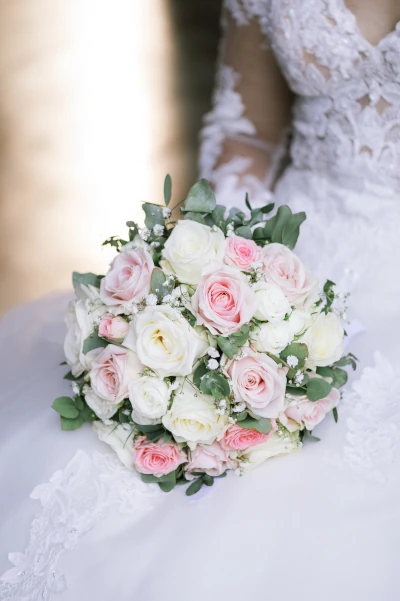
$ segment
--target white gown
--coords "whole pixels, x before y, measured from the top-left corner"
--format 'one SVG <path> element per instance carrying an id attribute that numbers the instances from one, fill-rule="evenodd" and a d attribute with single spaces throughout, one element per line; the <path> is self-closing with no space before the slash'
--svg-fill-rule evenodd
<path id="1" fill-rule="evenodd" d="M 348 342 L 362 364 L 339 409 L 339 424 L 328 418 L 316 431 L 322 442 L 305 444 L 301 452 L 271 460 L 244 477 L 231 476 L 189 499 L 179 487 L 167 495 L 128 472 L 86 426 L 75 432 L 60 432 L 57 414 L 49 408 L 54 398 L 68 392 L 68 383 L 62 380 L 63 315 L 68 297 L 54 297 L 11 311 L 0 324 L 0 574 L 0 600 L 129 601 L 184 601 L 217 600 L 288 601 L 296 598 L 311 601 L 398 601 L 400 580 L 397 563 L 400 546 L 400 436 L 400 373 L 397 362 L 400 235 L 400 82 L 400 31 L 393 32 L 375 48 L 366 42 L 342 0 L 232 0 L 225 2 L 231 38 L 258 22 L 297 97 L 293 121 L 290 164 L 275 190 L 276 200 L 309 213 L 297 251 L 322 275 L 326 273 L 353 293 L 352 309 L 366 329 Z M 257 131 L 235 86 L 245 74 L 234 73 L 234 65 L 222 65 L 214 109 L 207 118 L 202 151 L 202 175 L 209 177 L 232 204 L 240 186 L 252 188 L 253 199 L 260 202 L 268 196 L 265 180 L 252 176 L 248 158 L 237 157 L 221 170 L 215 167 L 225 139 L 230 136 L 270 154 L 272 142 L 257 139 Z M 278 151 L 270 163 L 277 167 L 282 153 Z"/>

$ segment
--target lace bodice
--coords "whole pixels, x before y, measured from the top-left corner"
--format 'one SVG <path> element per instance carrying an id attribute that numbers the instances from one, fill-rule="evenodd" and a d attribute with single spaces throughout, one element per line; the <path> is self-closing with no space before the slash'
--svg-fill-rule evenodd
<path id="1" fill-rule="evenodd" d="M 291 128 L 290 159 L 294 167 L 325 174 L 359 189 L 366 180 L 400 190 L 400 24 L 376 45 L 370 44 L 359 28 L 355 17 L 342 0 L 226 0 L 223 22 L 226 31 L 228 18 L 230 22 L 229 27 L 244 31 L 256 18 L 265 41 L 258 51 L 266 56 L 271 49 L 294 96 Z M 266 153 L 276 158 L 265 162 L 265 178 L 261 184 L 269 183 L 283 153 L 276 144 L 273 151 L 268 139 L 259 132 L 256 123 L 260 119 L 245 100 L 247 92 L 245 82 L 239 95 L 240 78 L 246 79 L 246 73 L 235 71 L 235 52 L 224 41 L 221 52 L 221 63 L 213 110 L 205 119 L 201 157 L 201 172 L 218 183 L 229 170 L 227 166 L 219 167 L 217 157 L 225 139 L 247 139 L 249 146 L 264 146 Z M 229 160 L 231 174 L 241 168 L 247 179 L 252 172 L 239 164 Z M 240 45 L 236 44 L 236 53 L 241 51 Z M 228 31 L 231 41 L 235 37 Z"/>

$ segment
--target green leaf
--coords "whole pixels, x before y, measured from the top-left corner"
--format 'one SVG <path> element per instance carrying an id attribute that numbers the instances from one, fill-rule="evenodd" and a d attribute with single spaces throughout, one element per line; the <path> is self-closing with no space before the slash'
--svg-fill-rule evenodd
<path id="1" fill-rule="evenodd" d="M 168 293 L 164 285 L 166 281 L 166 277 L 162 270 L 157 267 L 153 269 L 151 277 L 151 289 L 152 293 L 156 295 L 159 301 Z"/>
<path id="2" fill-rule="evenodd" d="M 173 471 L 166 475 L 159 477 L 149 474 L 140 474 L 141 480 L 146 483 L 173 483 L 175 486 L 176 480 L 176 471 Z"/>
<path id="3" fill-rule="evenodd" d="M 307 387 L 307 395 L 308 399 L 314 402 L 327 397 L 332 389 L 332 385 L 320 378 L 315 377 L 309 380 Z"/>
<path id="4" fill-rule="evenodd" d="M 244 226 L 240 226 L 235 229 L 235 234 L 244 238 L 248 239 L 252 239 L 252 231 L 250 227 L 246 225 Z"/>
<path id="5" fill-rule="evenodd" d="M 144 425 L 140 425 L 135 423 L 135 426 L 140 432 L 147 433 L 155 432 L 160 430 L 164 430 L 163 426 L 162 424 Z"/>
<path id="6" fill-rule="evenodd" d="M 70 370 L 68 373 L 64 375 L 63 379 L 70 381 L 75 381 L 79 380 L 79 377 L 75 377 Z"/>
<path id="7" fill-rule="evenodd" d="M 243 428 L 256 430 L 261 433 L 265 434 L 269 434 L 272 430 L 272 426 L 271 422 L 268 418 L 264 418 L 256 419 L 248 417 L 240 421 L 239 425 Z"/>
<path id="8" fill-rule="evenodd" d="M 176 481 L 172 482 L 160 482 L 158 483 L 159 487 L 162 491 L 166 493 L 170 492 L 174 489 L 176 485 Z"/>
<path id="9" fill-rule="evenodd" d="M 202 377 L 200 385 L 200 390 L 205 394 L 213 396 L 217 401 L 230 395 L 230 389 L 228 381 L 221 375 L 214 371 L 209 371 Z"/>
<path id="10" fill-rule="evenodd" d="M 335 388 L 340 388 L 344 386 L 347 382 L 348 378 L 348 375 L 346 371 L 342 369 L 338 368 L 334 368 L 333 371 L 333 379 L 332 386 Z"/>
<path id="11" fill-rule="evenodd" d="M 306 360 L 308 356 L 308 348 L 306 344 L 302 343 L 290 343 L 280 354 L 280 356 L 286 363 L 289 356 L 293 356 L 297 358 L 299 362 L 295 369 L 299 369 L 299 367 L 303 367 Z"/>
<path id="12" fill-rule="evenodd" d="M 164 181 L 164 201 L 166 206 L 168 206 L 171 199 L 172 191 L 172 182 L 170 174 L 167 174 Z"/>
<path id="13" fill-rule="evenodd" d="M 100 288 L 101 277 L 92 273 L 83 273 L 73 272 L 72 280 L 74 289 L 75 287 L 76 289 L 78 285 L 82 284 L 87 286 L 91 285 L 97 288 Z"/>
<path id="14" fill-rule="evenodd" d="M 206 223 L 203 215 L 199 213 L 193 212 L 195 211 L 191 211 L 184 214 L 184 220 L 190 220 L 195 221 L 204 225 Z"/>
<path id="15" fill-rule="evenodd" d="M 331 367 L 317 367 L 316 372 L 319 375 L 323 377 L 328 377 L 333 378 L 333 368 Z"/>
<path id="16" fill-rule="evenodd" d="M 265 240 L 265 228 L 263 227 L 258 227 L 254 229 L 253 234 L 253 239 L 254 241 L 258 241 Z"/>
<path id="17" fill-rule="evenodd" d="M 84 422 L 89 422 L 89 423 L 97 420 L 98 419 L 94 412 L 93 411 L 88 405 L 85 405 L 83 409 L 81 410 L 80 415 Z"/>
<path id="18" fill-rule="evenodd" d="M 108 341 L 98 336 L 98 331 L 94 330 L 85 340 L 83 344 L 83 348 L 82 350 L 85 355 L 90 351 L 97 348 L 104 347 L 108 346 Z"/>
<path id="19" fill-rule="evenodd" d="M 235 413 L 235 417 L 238 423 L 239 422 L 240 422 L 247 418 L 248 414 L 248 412 L 247 411 L 243 411 L 239 413 Z"/>
<path id="20" fill-rule="evenodd" d="M 63 417 L 71 419 L 77 418 L 79 415 L 79 411 L 74 402 L 72 398 L 64 396 L 56 399 L 55 400 L 52 405 L 52 408 Z"/>
<path id="21" fill-rule="evenodd" d="M 217 341 L 218 345 L 221 350 L 229 359 L 233 359 L 236 354 L 237 354 L 239 350 L 239 346 L 236 344 L 234 339 L 230 337 L 226 337 L 218 336 Z"/>
<path id="22" fill-rule="evenodd" d="M 196 369 L 194 372 L 193 377 L 193 383 L 194 383 L 196 387 L 200 389 L 201 382 L 201 378 L 209 371 L 206 366 L 204 362 L 202 362 Z"/>
<path id="23" fill-rule="evenodd" d="M 291 395 L 294 396 L 302 396 L 306 394 L 306 389 L 303 387 L 288 386 L 286 388 L 286 392 Z"/>
<path id="24" fill-rule="evenodd" d="M 78 417 L 72 419 L 61 416 L 61 429 L 65 431 L 71 431 L 75 430 L 79 428 L 83 425 L 84 421 L 81 415 L 78 415 Z"/>
<path id="25" fill-rule="evenodd" d="M 213 211 L 212 213 L 212 217 L 214 221 L 215 225 L 219 227 L 224 230 L 226 228 L 225 223 L 225 217 L 226 207 L 225 207 L 221 205 L 217 205 Z"/>
<path id="26" fill-rule="evenodd" d="M 214 483 L 214 479 L 213 477 L 206 474 L 204 474 L 202 478 L 203 481 L 205 485 L 210 486 L 212 486 Z"/>
<path id="27" fill-rule="evenodd" d="M 271 241 L 274 243 L 283 243 L 283 232 L 292 215 L 292 212 L 288 206 L 284 205 L 279 207 L 276 216 L 276 221 L 274 225 L 271 237 Z"/>
<path id="28" fill-rule="evenodd" d="M 80 396 L 76 396 L 74 400 L 75 404 L 75 405 L 79 411 L 82 411 L 84 409 L 85 405 L 85 403 L 84 399 Z"/>
<path id="29" fill-rule="evenodd" d="M 202 179 L 192 186 L 185 201 L 185 211 L 190 211 L 202 213 L 212 213 L 216 206 L 216 200 L 210 184 L 207 180 Z"/>
<path id="30" fill-rule="evenodd" d="M 266 214 L 270 212 L 274 209 L 275 203 L 269 203 L 260 209 L 263 214 Z"/>
<path id="31" fill-rule="evenodd" d="M 332 409 L 334 410 L 332 410 L 335 422 L 336 423 L 338 423 L 339 416 L 338 415 L 338 411 L 336 407 L 334 408 Z"/>
<path id="32" fill-rule="evenodd" d="M 246 191 L 245 201 L 246 207 L 250 210 L 248 211 L 252 211 L 252 209 L 251 205 L 249 201 L 249 196 L 247 192 Z"/>
<path id="33" fill-rule="evenodd" d="M 187 496 L 191 496 L 195 494 L 200 490 L 203 485 L 203 481 L 201 477 L 198 479 L 193 481 L 191 485 L 186 489 L 186 494 Z"/>
<path id="34" fill-rule="evenodd" d="M 238 226 L 242 224 L 246 217 L 245 213 L 234 207 L 232 207 L 229 211 L 227 222 L 228 223 L 232 222 L 234 226 Z"/>
<path id="35" fill-rule="evenodd" d="M 289 220 L 284 228 L 282 238 L 282 243 L 290 249 L 294 248 L 297 242 L 299 236 L 301 224 L 305 221 L 306 217 L 305 212 L 301 212 L 291 216 Z"/>
<path id="36" fill-rule="evenodd" d="M 159 205 L 148 203 L 143 203 L 143 209 L 146 215 L 145 220 L 145 225 L 148 229 L 152 229 L 156 224 L 163 225 L 164 227 L 164 219 L 162 210 L 163 208 Z"/>

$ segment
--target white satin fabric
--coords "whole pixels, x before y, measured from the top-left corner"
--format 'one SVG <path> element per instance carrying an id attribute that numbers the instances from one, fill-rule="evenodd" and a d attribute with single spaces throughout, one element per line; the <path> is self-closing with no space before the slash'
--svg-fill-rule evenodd
<path id="1" fill-rule="evenodd" d="M 323 441 L 305 444 L 302 451 L 270 461 L 241 479 L 232 475 L 193 498 L 186 497 L 181 487 L 166 495 L 153 486 L 144 485 L 110 456 L 108 447 L 99 442 L 88 425 L 75 432 L 60 432 L 58 417 L 50 407 L 54 397 L 68 392 L 68 384 L 62 378 L 63 314 L 68 298 L 60 295 L 11 311 L 0 324 L 1 382 L 0 413 L 0 468 L 1 488 L 0 573 L 8 569 L 0 582 L 0 600 L 38 601 L 45 599 L 110 601 L 153 601 L 159 598 L 174 601 L 196 601 L 214 599 L 269 601 L 306 598 L 312 601 L 398 601 L 397 560 L 400 534 L 398 429 L 400 422 L 398 393 L 400 378 L 379 355 L 377 369 L 366 371 L 341 409 L 338 426 L 329 417 L 315 432 Z M 358 410 L 363 431 L 351 430 Z M 10 556 L 14 569 L 6 557 L 9 551 L 21 552 Z M 367 334 L 361 334 L 358 346 L 362 347 Z M 378 388 L 381 396 L 378 404 L 373 394 Z M 29 532 L 35 513 L 38 517 Z"/>

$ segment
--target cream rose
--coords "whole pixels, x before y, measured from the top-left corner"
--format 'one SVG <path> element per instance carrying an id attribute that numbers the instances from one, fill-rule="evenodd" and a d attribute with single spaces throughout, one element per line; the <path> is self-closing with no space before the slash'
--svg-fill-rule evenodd
<path id="1" fill-rule="evenodd" d="M 185 379 L 181 379 L 170 409 L 162 419 L 163 424 L 173 435 L 177 442 L 187 442 L 190 448 L 194 449 L 197 444 L 211 444 L 222 433 L 227 422 L 227 416 L 216 414 L 216 408 L 212 397 L 203 394 L 195 388 L 193 384 Z"/>
<path id="2" fill-rule="evenodd" d="M 132 419 L 137 422 L 138 413 L 143 425 L 143 419 L 158 420 L 167 412 L 169 401 L 171 394 L 170 388 L 163 379 L 152 376 L 143 376 L 129 384 L 129 398 L 133 408 Z"/>
<path id="3" fill-rule="evenodd" d="M 213 477 L 217 477 L 224 473 L 227 469 L 234 469 L 238 466 L 236 461 L 230 457 L 229 449 L 224 448 L 216 441 L 209 445 L 197 445 L 195 449 L 189 453 L 189 462 L 185 468 L 185 476 L 188 481 L 192 480 L 196 477 L 192 473 L 202 472 Z"/>
<path id="4" fill-rule="evenodd" d="M 64 343 L 64 351 L 67 362 L 71 368 L 72 374 L 77 377 L 83 373 L 88 367 L 87 359 L 82 350 L 85 339 L 92 333 L 95 326 L 100 320 L 102 316 L 107 310 L 104 304 L 100 301 L 99 294 L 99 290 L 93 286 L 78 285 L 76 289 L 77 300 L 70 303 L 68 309 L 65 320 L 68 330 Z"/>
<path id="5" fill-rule="evenodd" d="M 294 304 L 298 308 L 308 306 L 318 300 L 317 289 L 317 279 L 302 263 L 295 253 L 282 244 L 272 243 L 263 248 L 261 259 L 263 262 L 263 270 L 267 280 L 278 285 L 286 295 L 290 303 Z"/>
<path id="6" fill-rule="evenodd" d="M 259 281 L 252 286 L 252 289 L 256 296 L 258 307 L 255 317 L 262 321 L 277 322 L 281 321 L 285 318 L 286 314 L 290 313 L 291 307 L 288 300 L 280 287 L 275 284 L 262 281 Z"/>
<path id="7" fill-rule="evenodd" d="M 266 323 L 261 325 L 254 333 L 251 340 L 252 346 L 261 352 L 270 352 L 274 354 L 280 353 L 283 350 L 292 342 L 294 336 L 289 324 L 287 321 L 281 321 L 276 323 Z"/>
<path id="8" fill-rule="evenodd" d="M 344 336 L 344 331 L 338 318 L 332 313 L 320 313 L 316 319 L 306 332 L 301 341 L 307 345 L 309 353 L 307 365 L 310 367 L 321 367 L 330 365 L 338 360 L 342 357 L 344 350 L 344 346 L 343 342 Z"/>
<path id="9" fill-rule="evenodd" d="M 124 346 L 136 351 L 139 358 L 142 363 L 153 370 L 161 378 L 172 375 L 177 376 L 185 376 L 191 373 L 195 361 L 207 352 L 208 342 L 206 335 L 202 336 L 198 331 L 191 327 L 178 310 L 166 305 L 151 307 L 147 307 L 134 318 L 130 325 L 129 331 L 124 341 Z"/>
<path id="10" fill-rule="evenodd" d="M 308 328 L 312 324 L 312 320 L 313 320 L 312 316 L 308 311 L 304 311 L 295 309 L 292 312 L 289 318 L 289 325 L 291 329 L 294 336 L 299 336 L 303 335 Z"/>
<path id="11" fill-rule="evenodd" d="M 280 435 L 276 433 L 269 437 L 267 441 L 258 445 L 251 447 L 243 453 L 241 467 L 244 472 L 250 471 L 261 464 L 268 459 L 272 457 L 292 452 L 300 448 L 301 444 L 298 431 L 297 432 Z"/>
<path id="12" fill-rule="evenodd" d="M 171 271 L 176 274 L 180 282 L 195 285 L 199 282 L 203 268 L 211 261 L 215 260 L 222 261 L 225 253 L 225 237 L 221 230 L 212 231 L 208 226 L 189 220 L 180 220 L 173 230 L 164 247 L 163 254 L 165 261 L 160 262 L 161 266 L 166 272 Z"/>
<path id="13" fill-rule="evenodd" d="M 101 441 L 107 443 L 116 453 L 121 462 L 130 470 L 134 470 L 134 437 L 130 430 L 126 430 L 122 425 L 117 425 L 113 424 L 107 425 L 99 421 L 93 422 L 93 428 Z"/>

